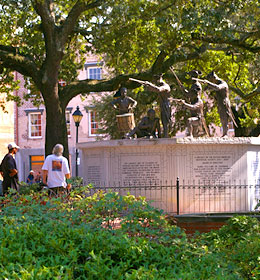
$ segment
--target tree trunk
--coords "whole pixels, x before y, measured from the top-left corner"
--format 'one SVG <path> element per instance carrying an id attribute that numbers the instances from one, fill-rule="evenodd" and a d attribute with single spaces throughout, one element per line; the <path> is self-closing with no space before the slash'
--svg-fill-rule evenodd
<path id="1" fill-rule="evenodd" d="M 46 125 L 45 148 L 45 156 L 46 156 L 52 153 L 52 150 L 55 145 L 59 143 L 63 145 L 64 147 L 64 151 L 63 155 L 68 159 L 69 159 L 69 155 L 68 142 L 66 122 L 65 115 L 65 111 L 66 107 L 65 106 L 61 106 L 61 104 L 58 99 L 53 98 L 55 99 L 51 99 L 45 100 L 46 114 Z"/>

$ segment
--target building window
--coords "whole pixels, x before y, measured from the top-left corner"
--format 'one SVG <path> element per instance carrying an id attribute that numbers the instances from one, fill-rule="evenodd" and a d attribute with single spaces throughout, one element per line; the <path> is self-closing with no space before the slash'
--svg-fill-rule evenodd
<path id="1" fill-rule="evenodd" d="M 66 120 L 67 134 L 70 138 L 71 135 L 71 131 L 70 116 L 71 112 L 70 110 L 66 110 L 65 115 Z"/>
<path id="2" fill-rule="evenodd" d="M 91 136 L 95 136 L 99 134 L 98 131 L 99 126 L 98 128 L 97 116 L 97 113 L 94 111 L 89 111 L 89 135 Z"/>
<path id="3" fill-rule="evenodd" d="M 39 112 L 35 113 L 30 113 L 29 116 L 29 137 L 32 138 L 41 138 L 42 136 L 42 126 L 41 113 Z"/>
<path id="4" fill-rule="evenodd" d="M 88 67 L 88 79 L 90 79 L 101 80 L 102 78 L 102 68 L 98 67 Z"/>

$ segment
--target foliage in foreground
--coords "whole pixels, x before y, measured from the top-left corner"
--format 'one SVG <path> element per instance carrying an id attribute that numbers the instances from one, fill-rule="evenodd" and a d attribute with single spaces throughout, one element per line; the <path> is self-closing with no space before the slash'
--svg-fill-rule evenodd
<path id="1" fill-rule="evenodd" d="M 217 231 L 213 231 L 204 235 L 200 236 L 201 245 L 205 248 L 213 253 L 217 252 L 221 254 L 228 261 L 230 261 L 236 265 L 239 271 L 239 274 L 242 275 L 243 279 L 260 279 L 260 241 L 260 225 L 259 221 L 255 218 L 250 218 L 246 216 L 235 216 L 227 222 L 227 224 Z"/>
<path id="2" fill-rule="evenodd" d="M 258 257 L 254 255 L 259 249 L 259 221 L 243 217 L 237 217 L 231 220 L 228 226 L 216 232 L 200 236 L 193 240 L 188 239 L 181 229 L 168 223 L 163 213 L 153 208 L 142 198 L 138 198 L 131 195 L 120 196 L 116 193 L 99 193 L 87 198 L 88 187 L 73 190 L 69 195 L 50 199 L 45 192 L 33 193 L 26 195 L 11 195 L 1 199 L 0 226 L 0 275 L 6 279 L 134 279 L 257 279 L 259 272 L 257 265 Z M 252 253 L 243 251 L 246 245 L 252 249 Z"/>

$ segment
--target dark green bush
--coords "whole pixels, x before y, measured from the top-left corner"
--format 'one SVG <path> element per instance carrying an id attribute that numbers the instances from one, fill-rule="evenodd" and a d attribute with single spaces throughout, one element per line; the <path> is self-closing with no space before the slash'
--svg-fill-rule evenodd
<path id="1" fill-rule="evenodd" d="M 116 193 L 97 193 L 91 197 L 86 197 L 88 187 L 77 188 L 69 194 L 56 198 L 49 198 L 46 192 L 31 193 L 27 195 L 11 195 L 1 199 L 0 226 L 0 274 L 3 279 L 124 279 L 245 279 L 253 279 L 258 272 L 254 264 L 257 259 L 249 254 L 248 258 L 242 257 L 246 244 L 242 242 L 243 238 L 247 238 L 248 246 L 253 246 L 256 241 L 255 231 L 258 224 L 254 221 L 246 223 L 240 235 L 231 237 L 242 241 L 239 244 L 235 241 L 226 242 L 227 228 L 221 230 L 223 238 L 217 238 L 217 233 L 192 240 L 187 239 L 185 234 L 180 228 L 170 225 L 165 218 L 164 213 L 153 208 L 142 198 L 129 195 L 121 196 Z M 233 253 L 227 254 L 227 246 L 233 246 Z M 228 226 L 233 227 L 238 226 L 233 222 Z"/>
<path id="2" fill-rule="evenodd" d="M 243 279 L 260 279 L 260 224 L 258 220 L 254 217 L 242 216 L 235 216 L 229 220 L 227 224 L 217 231 L 213 231 L 207 234 L 201 235 L 200 240 L 202 242 L 203 246 L 207 246 L 210 251 L 214 253 L 221 253 L 226 262 L 232 263 L 236 267 Z"/>
<path id="3" fill-rule="evenodd" d="M 37 183 L 29 184 L 28 184 L 24 182 L 19 182 L 19 193 L 22 195 L 30 194 L 32 192 L 40 192 L 38 191 L 42 190 L 43 186 L 42 185 Z"/>

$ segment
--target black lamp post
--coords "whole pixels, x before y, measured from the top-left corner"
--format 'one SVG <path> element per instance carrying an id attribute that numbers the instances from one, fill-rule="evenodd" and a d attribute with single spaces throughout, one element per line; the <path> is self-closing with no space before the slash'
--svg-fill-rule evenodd
<path id="1" fill-rule="evenodd" d="M 78 107 L 77 105 L 76 110 L 72 115 L 73 118 L 75 123 L 76 129 L 76 145 L 78 142 L 78 129 L 80 122 L 83 117 L 83 115 L 79 109 L 79 105 Z M 76 176 L 78 176 L 78 150 L 76 147 Z"/>

